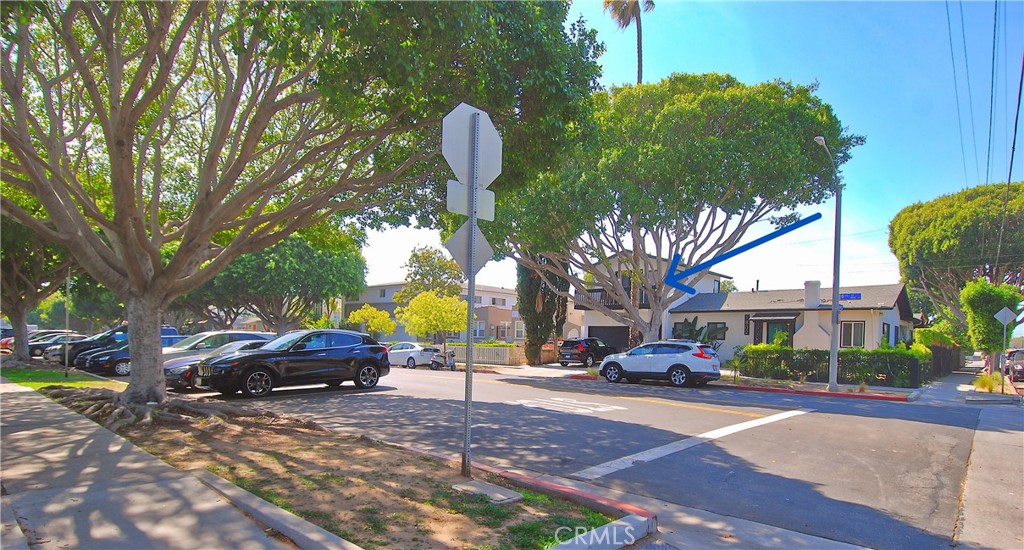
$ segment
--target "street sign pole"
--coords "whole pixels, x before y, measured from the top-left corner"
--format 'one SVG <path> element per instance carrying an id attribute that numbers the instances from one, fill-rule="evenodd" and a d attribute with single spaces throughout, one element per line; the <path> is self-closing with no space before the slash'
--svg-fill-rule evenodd
<path id="1" fill-rule="evenodd" d="M 995 319 L 1002 323 L 1004 328 L 1003 333 L 1003 343 L 1001 347 L 1001 352 L 994 367 L 1000 370 L 1002 384 L 1000 394 L 1004 394 L 1005 390 L 1005 380 L 1007 372 L 1004 366 L 1006 353 L 1006 336 L 1008 324 L 1016 318 L 1016 314 L 1007 307 L 1005 307 L 994 315 Z"/>
<path id="2" fill-rule="evenodd" d="M 466 351 L 464 442 L 461 470 L 463 477 L 472 478 L 471 463 L 472 389 L 473 353 L 473 340 L 476 267 L 474 261 L 477 226 L 477 192 L 479 165 L 480 113 L 472 113 L 471 119 L 470 160 L 471 168 L 469 185 L 469 220 L 470 226 L 468 252 L 467 340 Z"/>
<path id="3" fill-rule="evenodd" d="M 501 172 L 502 139 L 486 113 L 463 102 L 444 117 L 442 124 L 442 153 L 455 175 L 458 181 L 448 181 L 447 207 L 450 212 L 467 215 L 469 219 L 445 242 L 445 246 L 468 277 L 467 307 L 464 447 L 462 455 L 462 476 L 472 478 L 471 463 L 472 390 L 475 274 L 495 253 L 478 227 L 478 219 L 494 220 L 494 193 L 486 189 Z"/>

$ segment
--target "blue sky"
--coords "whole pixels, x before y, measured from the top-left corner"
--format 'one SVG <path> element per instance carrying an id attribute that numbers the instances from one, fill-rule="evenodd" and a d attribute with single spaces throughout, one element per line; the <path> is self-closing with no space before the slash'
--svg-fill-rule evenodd
<path id="1" fill-rule="evenodd" d="M 902 207 L 986 182 L 1006 182 L 1024 43 L 1024 2 L 999 2 L 994 89 L 992 85 L 993 2 L 949 2 L 949 27 L 946 2 L 684 2 L 659 0 L 654 10 L 643 15 L 644 82 L 655 82 L 675 72 L 726 72 L 749 84 L 778 78 L 804 84 L 819 82 L 818 96 L 830 104 L 848 130 L 866 137 L 866 144 L 854 150 L 850 161 L 840 168 L 844 183 L 842 223 L 841 286 L 899 283 L 898 264 L 887 247 L 888 223 Z M 824 219 L 714 267 L 715 271 L 733 276 L 739 290 L 801 288 L 805 280 L 820 280 L 825 287 L 831 286 L 834 201 L 800 210 L 805 214 L 821 212 Z M 636 30 L 619 30 L 597 0 L 575 2 L 569 19 L 584 18 L 608 48 L 601 60 L 604 86 L 636 83 Z M 436 234 L 406 229 L 371 236 L 369 251 L 387 246 L 391 260 L 368 253 L 370 284 L 402 280 L 401 266 L 408 256 L 388 243 L 440 245 Z M 478 277 L 479 283 L 510 287 L 515 285 L 514 265 L 509 260 L 487 264 Z M 1015 154 L 1013 180 L 1024 180 L 1024 127 Z M 766 223 L 748 234 L 747 242 L 772 230 Z M 964 139 L 958 130 L 957 91 Z M 989 150 L 990 99 L 994 105 Z M 951 42 L 959 87 L 955 88 Z"/>

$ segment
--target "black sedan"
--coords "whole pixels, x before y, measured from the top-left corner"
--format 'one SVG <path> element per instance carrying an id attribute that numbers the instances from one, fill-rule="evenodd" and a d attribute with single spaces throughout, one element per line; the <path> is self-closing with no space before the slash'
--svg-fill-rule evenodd
<path id="1" fill-rule="evenodd" d="M 267 340 L 238 340 L 218 347 L 207 353 L 170 359 L 164 362 L 165 383 L 167 387 L 175 389 L 195 389 L 198 372 L 198 364 L 204 359 L 211 358 L 221 355 L 232 354 L 241 350 L 256 349 L 267 343 Z"/>
<path id="2" fill-rule="evenodd" d="M 346 330 L 300 330 L 287 333 L 254 350 L 242 350 L 235 353 L 205 359 L 199 363 L 199 378 L 195 385 L 211 388 L 223 394 L 232 394 L 240 390 L 248 397 L 264 397 L 275 387 L 323 383 L 334 388 L 351 379 L 358 388 L 371 388 L 377 385 L 380 377 L 388 375 L 390 371 L 387 349 L 368 335 Z"/>

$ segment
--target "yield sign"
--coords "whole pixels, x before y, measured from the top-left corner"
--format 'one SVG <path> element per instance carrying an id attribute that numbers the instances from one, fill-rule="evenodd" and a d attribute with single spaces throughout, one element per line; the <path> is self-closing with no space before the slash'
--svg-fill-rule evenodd
<path id="1" fill-rule="evenodd" d="M 453 259 L 458 263 L 467 277 L 473 277 L 495 253 L 476 225 L 466 222 L 445 242 L 445 246 L 452 255 Z M 469 241 L 471 231 L 475 233 L 473 256 L 473 272 L 469 273 Z"/>

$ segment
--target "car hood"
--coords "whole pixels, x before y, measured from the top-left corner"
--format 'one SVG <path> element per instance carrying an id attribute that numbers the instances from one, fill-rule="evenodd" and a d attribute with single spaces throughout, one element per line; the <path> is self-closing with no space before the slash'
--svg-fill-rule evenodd
<path id="1" fill-rule="evenodd" d="M 162 356 L 165 362 L 168 360 L 186 357 L 190 357 L 201 356 L 209 353 L 213 349 L 198 349 L 188 350 L 190 349 L 183 350 L 179 348 L 169 347 L 165 347 L 162 351 Z"/>
<path id="2" fill-rule="evenodd" d="M 607 355 L 602 362 L 606 362 L 610 360 L 620 360 L 626 357 L 629 354 L 624 352 L 622 353 L 616 353 Z"/>
<path id="3" fill-rule="evenodd" d="M 240 350 L 227 354 L 219 355 L 212 357 L 203 358 L 202 361 L 205 364 L 223 364 L 232 362 L 240 358 L 255 357 L 266 357 L 275 356 L 287 353 L 286 351 L 281 351 L 257 349 L 251 350 Z"/>
<path id="4" fill-rule="evenodd" d="M 198 364 L 204 357 L 200 356 L 188 356 L 186 357 L 179 357 L 164 361 L 163 365 L 164 369 L 171 369 Z"/>

